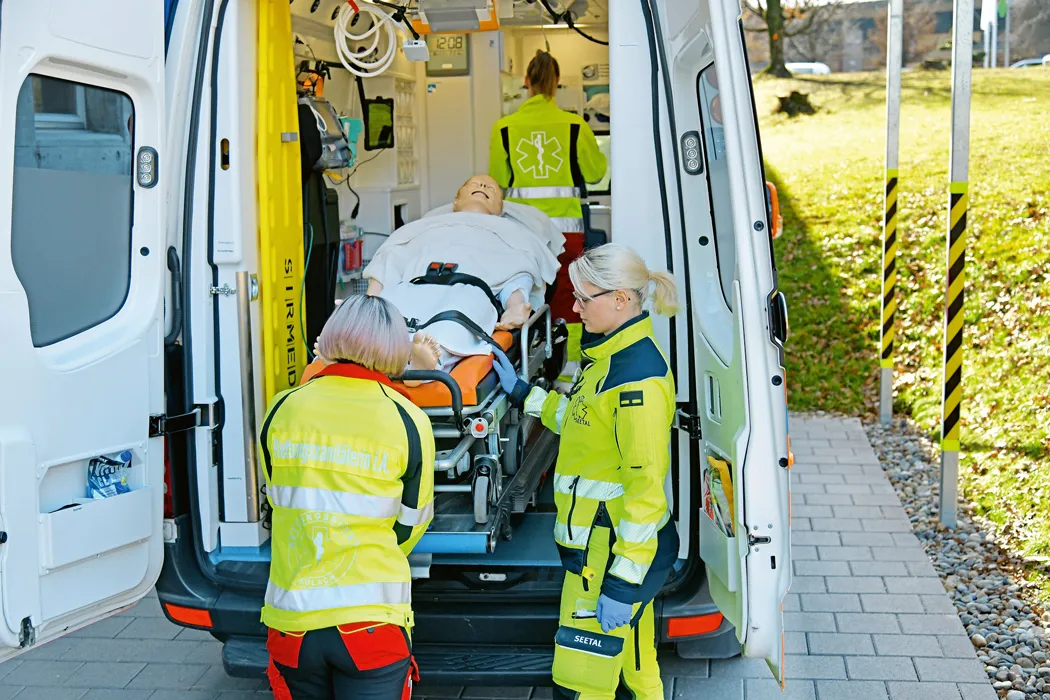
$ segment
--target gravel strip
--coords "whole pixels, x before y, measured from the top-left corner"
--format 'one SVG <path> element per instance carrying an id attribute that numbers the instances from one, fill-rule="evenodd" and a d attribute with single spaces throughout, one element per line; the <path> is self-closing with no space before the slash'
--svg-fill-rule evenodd
<path id="1" fill-rule="evenodd" d="M 953 532 L 938 524 L 939 472 L 940 452 L 908 419 L 900 418 L 887 427 L 866 422 L 865 430 L 912 523 L 913 529 L 941 577 L 993 686 L 1001 697 L 1011 700 L 1050 700 L 1050 614 L 1036 606 L 1035 586 L 1023 579 L 1022 560 L 999 545 L 994 535 L 975 518 L 968 503 L 959 503 L 958 528 Z"/>

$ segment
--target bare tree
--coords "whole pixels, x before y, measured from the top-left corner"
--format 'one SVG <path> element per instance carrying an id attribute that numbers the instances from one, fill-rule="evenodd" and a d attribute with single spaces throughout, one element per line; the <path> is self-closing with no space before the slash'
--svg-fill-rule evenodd
<path id="1" fill-rule="evenodd" d="M 793 45 L 804 55 L 816 53 L 800 48 L 804 42 L 810 49 L 822 46 L 824 40 L 803 41 L 802 38 L 815 35 L 826 37 L 831 31 L 840 11 L 841 0 L 744 0 L 743 5 L 747 12 L 758 21 L 744 24 L 750 31 L 766 33 L 768 37 L 770 61 L 764 72 L 777 77 L 790 78 L 790 74 L 785 65 L 785 39 L 794 39 Z"/>
<path id="2" fill-rule="evenodd" d="M 920 61 L 930 51 L 937 47 L 937 39 L 933 36 L 937 21 L 936 14 L 928 0 L 904 0 L 903 25 L 902 60 L 904 65 Z M 881 64 L 885 65 L 887 59 L 888 17 L 885 12 L 875 19 L 875 27 L 872 31 L 870 38 L 875 54 Z"/>
<path id="3" fill-rule="evenodd" d="M 1047 45 L 1050 38 L 1050 4 L 1044 0 L 1014 0 L 1012 4 L 1011 39 L 1014 43 L 1013 53 L 1019 58 L 1028 57 L 1039 57 L 1047 52 Z"/>

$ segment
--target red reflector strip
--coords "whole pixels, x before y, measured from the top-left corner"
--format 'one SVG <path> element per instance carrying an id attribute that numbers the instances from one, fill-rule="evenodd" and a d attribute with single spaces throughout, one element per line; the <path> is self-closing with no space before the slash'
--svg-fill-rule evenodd
<path id="1" fill-rule="evenodd" d="M 683 618 L 673 618 L 668 620 L 668 638 L 676 638 L 694 636 L 706 634 L 716 631 L 721 625 L 723 621 L 723 615 L 718 613 L 708 615 Z"/>
<path id="2" fill-rule="evenodd" d="M 176 622 L 192 626 L 206 628 L 211 628 L 213 623 L 210 615 L 210 611 L 185 607 L 169 604 L 165 604 L 164 606 L 170 618 Z"/>

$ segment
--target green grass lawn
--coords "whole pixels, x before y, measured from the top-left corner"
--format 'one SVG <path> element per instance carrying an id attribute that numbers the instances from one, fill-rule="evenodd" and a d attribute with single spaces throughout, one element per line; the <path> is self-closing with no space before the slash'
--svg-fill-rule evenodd
<path id="1" fill-rule="evenodd" d="M 967 251 L 962 426 L 963 454 L 962 478 L 965 496 L 1012 538 L 1021 553 L 1036 558 L 1050 556 L 1050 70 L 975 70 L 973 83 L 969 229 Z M 756 89 L 768 178 L 778 186 L 786 229 L 776 245 L 780 278 L 790 308 L 789 375 L 790 404 L 794 410 L 819 409 L 874 418 L 877 411 L 885 125 L 885 77 L 868 73 L 792 81 L 758 78 Z M 940 434 L 950 118 L 950 74 L 945 71 L 904 73 L 898 216 L 898 296 L 895 411 L 911 415 L 923 429 Z M 793 118 L 773 114 L 776 98 L 792 89 L 809 93 L 818 114 Z"/>

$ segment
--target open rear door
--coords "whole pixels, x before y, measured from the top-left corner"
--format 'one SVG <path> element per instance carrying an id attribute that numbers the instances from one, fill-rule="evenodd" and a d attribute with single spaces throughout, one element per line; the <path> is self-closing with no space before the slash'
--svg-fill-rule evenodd
<path id="1" fill-rule="evenodd" d="M 162 188 L 156 187 L 163 150 L 164 3 L 139 0 L 5 0 L 0 7 L 0 329 L 0 366 L 5 367 L 0 394 L 0 661 L 112 614 L 141 598 L 154 585 L 162 566 L 163 437 L 151 438 L 151 416 L 163 413 L 163 291 L 165 277 Z M 91 499 L 89 471 L 101 489 Z"/>
<path id="2" fill-rule="evenodd" d="M 620 3 L 610 12 L 612 129 L 613 240 L 630 244 L 642 253 L 650 266 L 672 268 L 686 306 L 670 323 L 655 326 L 675 366 L 679 408 L 676 471 L 679 531 L 683 536 L 683 556 L 702 556 L 711 592 L 721 612 L 735 627 L 746 657 L 766 658 L 776 678 L 783 679 L 783 599 L 790 581 L 788 446 L 783 344 L 786 333 L 786 311 L 777 286 L 763 168 L 738 0 L 638 0 Z"/>

